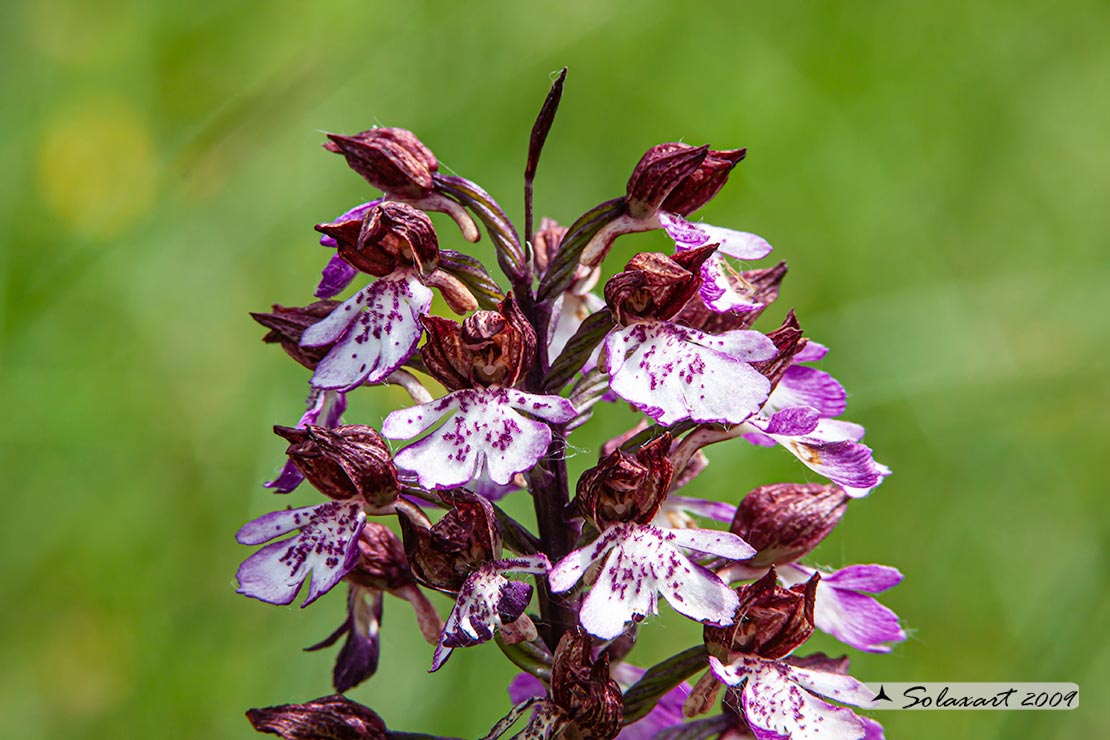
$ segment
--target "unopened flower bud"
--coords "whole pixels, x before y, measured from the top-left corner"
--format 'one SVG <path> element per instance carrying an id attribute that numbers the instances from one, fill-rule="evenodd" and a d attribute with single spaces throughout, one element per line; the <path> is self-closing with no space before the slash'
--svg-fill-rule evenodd
<path id="1" fill-rule="evenodd" d="M 481 565 L 499 557 L 502 547 L 502 532 L 491 504 L 484 498 L 462 490 L 440 492 L 441 498 L 453 507 L 435 524 L 428 528 L 406 516 L 399 517 L 405 549 L 412 572 L 420 582 L 431 588 L 452 593 L 459 590 L 469 574 Z"/>
<path id="2" fill-rule="evenodd" d="M 513 387 L 535 360 L 536 334 L 511 295 L 500 303 L 496 311 L 483 310 L 475 312 L 461 324 L 436 317 L 426 317 L 424 323 L 428 337 L 421 351 L 421 357 L 429 372 L 438 380 L 453 391 L 461 388 L 497 386 Z"/>
<path id="3" fill-rule="evenodd" d="M 709 146 L 695 147 L 681 143 L 664 143 L 650 148 L 636 166 L 627 184 L 627 205 L 630 215 L 638 219 L 649 218 L 657 212 L 671 193 L 698 169 L 709 153 Z"/>
<path id="4" fill-rule="evenodd" d="M 538 273 L 543 274 L 554 259 L 561 242 L 567 231 L 566 227 L 561 226 L 551 218 L 543 218 L 533 238 L 533 247 L 535 263 Z"/>
<path id="5" fill-rule="evenodd" d="M 359 554 L 357 565 L 346 575 L 347 579 L 361 586 L 383 591 L 396 590 L 415 583 L 402 543 L 392 531 L 378 522 L 368 520 L 361 531 L 358 544 Z"/>
<path id="6" fill-rule="evenodd" d="M 285 307 L 274 303 L 271 313 L 254 312 L 250 314 L 255 321 L 270 330 L 262 339 L 267 343 L 279 343 L 288 355 L 306 368 L 313 370 L 334 345 L 328 344 L 317 347 L 302 347 L 299 342 L 305 330 L 329 315 L 339 305 L 339 301 L 321 300 L 303 307 Z"/>
<path id="7" fill-rule="evenodd" d="M 588 740 L 609 740 L 616 737 L 621 729 L 623 717 L 622 693 L 618 684 L 610 676 L 608 654 L 602 653 L 595 661 L 592 656 L 592 640 L 584 630 L 579 628 L 564 634 L 560 640 L 553 659 L 551 682 L 551 700 L 574 724 L 579 733 L 575 736 Z"/>
<path id="8" fill-rule="evenodd" d="M 778 585 L 776 572 L 773 567 L 761 579 L 736 589 L 740 599 L 733 624 L 726 627 L 706 626 L 704 630 L 705 641 L 710 654 L 723 661 L 730 660 L 738 653 L 754 654 L 767 659 L 783 658 L 808 639 L 814 630 L 813 612 L 819 575 L 815 573 L 809 581 L 785 589 Z"/>
<path id="9" fill-rule="evenodd" d="M 363 272 L 378 277 L 389 275 L 399 268 L 415 268 L 424 278 L 432 273 L 438 264 L 438 239 L 431 220 L 423 211 L 401 202 L 387 201 L 370 209 L 363 218 L 316 225 L 317 230 L 335 239 L 339 256 L 347 263 Z"/>
<path id="10" fill-rule="evenodd" d="M 610 278 L 604 289 L 605 299 L 617 323 L 627 326 L 638 321 L 666 320 L 676 315 L 697 291 L 701 283 L 699 267 L 713 252 L 716 247 L 710 246 L 690 250 L 670 256 L 659 253 L 639 253 L 630 260 L 624 271 Z"/>
<path id="11" fill-rule="evenodd" d="M 330 429 L 320 426 L 308 425 L 302 429 L 274 426 L 275 432 L 291 443 L 286 454 L 313 486 L 329 497 L 340 501 L 359 496 L 372 506 L 383 507 L 391 504 L 399 492 L 396 470 L 389 449 L 382 436 L 371 427 L 363 425 L 349 425 Z"/>
<path id="12" fill-rule="evenodd" d="M 392 196 L 416 199 L 429 195 L 434 189 L 433 175 L 438 169 L 438 162 L 430 150 L 410 131 L 398 128 L 376 128 L 350 136 L 328 134 L 329 141 L 323 146 L 330 151 L 343 154 L 349 166 L 373 186 Z"/>
<path id="13" fill-rule="evenodd" d="M 840 521 L 846 511 L 848 496 L 837 484 L 798 484 L 784 483 L 763 486 L 748 493 L 741 502 L 729 530 L 740 536 L 758 551 L 749 564 L 758 568 L 793 562 L 812 551 Z"/>
<path id="14" fill-rule="evenodd" d="M 648 524 L 655 517 L 667 493 L 673 473 L 673 466 L 668 457 L 671 441 L 669 434 L 665 434 L 647 443 L 631 454 L 617 449 L 601 460 L 598 465 L 584 472 L 578 482 L 576 500 L 579 512 L 602 531 L 615 524 L 629 522 Z"/>
<path id="15" fill-rule="evenodd" d="M 715 197 L 727 182 L 730 172 L 746 156 L 746 148 L 732 150 L 710 150 L 697 168 L 671 191 L 662 204 L 663 210 L 685 216 L 699 209 Z"/>
<path id="16" fill-rule="evenodd" d="M 387 732 L 385 722 L 371 709 L 337 694 L 301 704 L 290 704 L 249 710 L 245 715 L 258 732 L 276 735 L 287 740 L 386 740 Z"/>

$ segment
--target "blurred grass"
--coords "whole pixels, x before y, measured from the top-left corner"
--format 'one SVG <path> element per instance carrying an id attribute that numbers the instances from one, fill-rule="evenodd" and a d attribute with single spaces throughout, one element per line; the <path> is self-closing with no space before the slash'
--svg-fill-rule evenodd
<path id="1" fill-rule="evenodd" d="M 0 570 L 9 604 L 0 613 L 0 735 L 23 738 L 248 737 L 243 709 L 327 694 L 331 656 L 299 652 L 339 623 L 341 598 L 305 610 L 268 607 L 234 595 L 233 572 L 246 553 L 231 537 L 238 525 L 277 503 L 257 485 L 274 471 L 283 448 L 268 427 L 298 418 L 306 373 L 261 343 L 246 311 L 307 299 L 323 259 L 310 227 L 366 197 L 362 182 L 319 147 L 321 129 L 355 132 L 375 123 L 412 127 L 450 169 L 478 180 L 517 218 L 527 133 L 553 70 L 570 65 L 567 95 L 539 172 L 538 208 L 563 221 L 618 193 L 641 151 L 665 139 L 749 147 L 750 156 L 704 218 L 764 234 L 792 267 L 777 314 L 794 305 L 808 333 L 833 347 L 826 365 L 852 392 L 848 417 L 868 425 L 870 443 L 897 474 L 852 511 L 815 557 L 822 563 L 887 562 L 906 572 L 906 582 L 885 597 L 914 634 L 890 656 L 853 655 L 856 674 L 867 680 L 1078 681 L 1084 706 L 1072 713 L 883 713 L 889 737 L 1106 737 L 1110 725 L 1096 698 L 1110 685 L 1109 512 L 1103 467 L 1108 441 L 1110 306 L 1106 204 L 1110 189 L 1110 8 L 1104 3 L 706 4 L 687 10 L 665 2 L 472 4 L 437 2 L 197 3 L 49 2 L 6 3 L 0 11 L 0 154 L 0 382 L 8 422 L 0 430 L 0 459 L 8 493 Z M 512 673 L 493 647 L 459 652 L 440 675 L 424 674 L 430 656 L 399 601 L 388 602 L 381 675 L 353 692 L 398 728 L 478 737 L 508 707 L 503 688 Z M 732 501 L 756 484 L 807 477 L 786 454 L 732 447 L 717 452 L 699 490 Z M 695 627 L 664 615 L 647 629 L 640 660 L 658 660 L 698 639 Z M 626 418 L 617 412 L 575 440 L 580 468 Z M 384 390 L 357 405 L 361 420 L 376 424 L 396 399 Z"/>

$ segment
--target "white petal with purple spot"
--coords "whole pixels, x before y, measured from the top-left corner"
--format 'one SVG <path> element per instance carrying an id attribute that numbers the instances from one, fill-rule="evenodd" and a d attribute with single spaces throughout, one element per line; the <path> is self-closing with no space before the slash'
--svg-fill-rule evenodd
<path id="1" fill-rule="evenodd" d="M 778 353 L 772 341 L 761 333 L 747 330 L 737 330 L 714 335 L 667 322 L 636 323 L 610 333 L 605 340 L 605 367 L 612 391 L 660 423 L 668 425 L 687 419 L 700 422 L 740 423 L 758 411 L 766 400 L 770 389 L 770 382 L 748 364 L 753 361 L 772 359 Z"/>
<path id="2" fill-rule="evenodd" d="M 830 674 L 827 680 L 810 677 L 815 671 L 802 670 L 778 661 L 765 660 L 756 656 L 744 655 L 729 665 L 724 665 L 714 656 L 709 657 L 711 670 L 718 679 L 731 686 L 743 684 L 741 702 L 745 717 L 758 740 L 780 740 L 785 737 L 794 740 L 863 740 L 868 729 L 862 718 L 848 708 L 835 706 L 820 699 L 804 687 L 802 681 L 816 688 L 825 688 L 843 695 L 855 695 L 849 685 L 863 686 L 851 678 Z M 847 678 L 849 682 L 841 682 L 838 678 Z"/>
<path id="3" fill-rule="evenodd" d="M 732 311 L 743 313 L 763 308 L 764 304 L 754 298 L 755 288 L 733 269 L 723 257 L 715 253 L 703 263 L 700 270 L 702 281 L 699 291 L 699 295 L 706 306 L 712 310 L 721 313 Z"/>
<path id="4" fill-rule="evenodd" d="M 365 515 L 358 503 L 330 501 L 319 505 L 270 513 L 244 525 L 237 534 L 237 540 L 244 545 L 258 545 L 298 529 L 297 535 L 266 546 L 247 558 L 238 569 L 239 593 L 274 604 L 286 605 L 292 602 L 304 581 L 311 576 L 309 592 L 302 606 L 306 606 L 338 583 L 354 565 L 358 556 L 357 539 L 365 521 Z"/>
<path id="5" fill-rule="evenodd" d="M 633 524 L 620 524 L 606 530 L 598 540 L 586 547 L 569 554 L 554 567 L 548 576 L 552 590 L 557 593 L 569 590 L 580 578 L 591 563 L 608 554 L 593 586 L 583 603 L 580 615 L 581 624 L 588 632 L 604 639 L 614 638 L 624 631 L 626 624 L 657 613 L 657 594 L 662 594 L 676 611 L 701 622 L 720 625 L 731 623 L 738 601 L 737 594 L 710 571 L 694 563 L 679 549 L 684 546 L 725 557 L 753 551 L 740 538 L 721 532 L 704 533 L 700 530 L 672 530 Z"/>
<path id="6" fill-rule="evenodd" d="M 414 352 L 424 330 L 419 317 L 428 314 L 433 295 L 411 272 L 401 271 L 376 281 L 336 308 L 331 315 L 305 331 L 301 343 L 305 346 L 321 346 L 339 336 L 348 327 L 347 332 L 319 363 L 311 381 L 313 387 L 346 390 L 365 382 L 376 383 L 381 381 L 403 364 Z"/>
<path id="7" fill-rule="evenodd" d="M 514 605 L 513 612 L 523 611 L 532 592 L 531 586 L 505 578 L 504 574 L 513 572 L 539 574 L 547 573 L 551 566 L 545 555 L 539 554 L 492 562 L 485 564 L 467 578 L 457 595 L 455 604 L 442 632 L 434 654 L 431 672 L 438 670 L 446 661 L 455 647 L 475 645 L 485 642 L 492 638 L 494 631 L 504 625 L 503 607 L 507 596 L 520 595 L 519 601 Z"/>
<path id="8" fill-rule="evenodd" d="M 569 401 L 560 397 L 533 395 L 510 389 L 491 388 L 474 390 L 460 390 L 434 402 L 391 413 L 383 424 L 382 433 L 390 439 L 410 439 L 453 411 L 444 424 L 422 439 L 397 453 L 395 463 L 401 469 L 415 474 L 421 486 L 427 488 L 448 488 L 465 485 L 486 471 L 490 480 L 499 485 L 507 484 L 516 473 L 527 471 L 545 454 L 552 438 L 548 424 L 523 416 L 517 409 L 550 422 L 563 423 L 573 418 L 576 412 Z"/>

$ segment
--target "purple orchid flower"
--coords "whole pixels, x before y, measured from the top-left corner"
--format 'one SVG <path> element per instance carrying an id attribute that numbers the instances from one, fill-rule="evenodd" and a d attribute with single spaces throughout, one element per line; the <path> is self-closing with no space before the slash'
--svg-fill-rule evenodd
<path id="1" fill-rule="evenodd" d="M 423 333 L 420 317 L 429 314 L 433 292 L 423 284 L 414 270 L 400 269 L 389 275 L 379 279 L 356 293 L 335 309 L 329 316 L 305 331 L 301 342 L 302 346 L 315 347 L 338 342 L 318 365 L 311 381 L 314 388 L 346 391 L 365 383 L 379 383 L 400 367 L 413 353 Z"/>
<path id="2" fill-rule="evenodd" d="M 494 631 L 521 618 L 531 599 L 533 587 L 528 584 L 507 579 L 504 574 L 511 573 L 547 574 L 551 564 L 544 554 L 487 562 L 469 576 L 457 594 L 455 606 L 448 618 L 433 657 L 431 672 L 437 671 L 449 658 L 454 648 L 472 646 L 486 642 L 493 637 Z"/>
<path id="3" fill-rule="evenodd" d="M 394 460 L 398 468 L 415 474 L 421 487 L 443 489 L 462 486 L 486 472 L 493 483 L 507 485 L 515 474 L 529 469 L 546 453 L 551 441 L 551 431 L 549 425 L 522 415 L 519 411 L 552 423 L 566 423 L 577 414 L 570 402 L 559 396 L 531 394 L 512 389 L 491 387 L 455 391 L 433 402 L 392 412 L 382 424 L 383 435 L 391 439 L 410 439 L 422 433 L 450 414 L 448 421 L 422 439 L 397 453 Z"/>
<path id="4" fill-rule="evenodd" d="M 622 728 L 615 740 L 650 740 L 663 730 L 683 723 L 685 719 L 682 709 L 683 703 L 691 691 L 690 685 L 684 682 L 663 695 L 648 714 Z M 515 676 L 508 688 L 510 699 L 515 706 L 531 698 L 544 698 L 547 694 L 547 688 L 541 680 L 528 673 L 520 673 Z M 611 675 L 624 689 L 637 682 L 645 673 L 644 669 L 622 662 L 611 667 Z"/>
<path id="5" fill-rule="evenodd" d="M 861 443 L 865 430 L 861 425 L 841 420 L 822 418 L 817 410 L 811 407 L 796 407 L 775 412 L 770 416 L 761 415 L 750 417 L 745 426 L 750 430 L 743 435 L 746 440 L 760 446 L 781 445 L 791 452 L 807 467 L 841 486 L 850 497 L 857 498 L 865 496 L 892 472 L 888 467 L 874 461 L 871 448 Z"/>
<path id="6" fill-rule="evenodd" d="M 665 321 L 636 323 L 613 331 L 605 338 L 603 366 L 609 375 L 611 390 L 660 424 L 670 425 L 682 420 L 735 424 L 741 423 L 761 408 L 770 390 L 770 382 L 751 366 L 751 362 L 771 359 L 778 354 L 773 342 L 760 332 L 740 329 L 714 335 Z"/>
<path id="7" fill-rule="evenodd" d="M 249 522 L 238 531 L 236 538 L 241 545 L 259 545 L 299 529 L 298 535 L 265 546 L 246 559 L 238 568 L 239 593 L 273 604 L 288 605 L 294 600 L 303 583 L 311 577 L 309 592 L 301 607 L 307 606 L 335 586 L 355 565 L 359 557 L 358 536 L 365 523 L 365 515 L 359 502 L 328 501 L 314 506 L 276 511 Z"/>
<path id="8" fill-rule="evenodd" d="M 702 283 L 698 294 L 707 307 L 719 313 L 734 311 L 744 313 L 765 308 L 764 304 L 754 297 L 754 291 L 730 265 L 724 256 L 740 260 L 759 260 L 773 252 L 770 244 L 757 235 L 705 224 L 688 222 L 679 215 L 660 211 L 656 217 L 659 225 L 673 240 L 678 251 L 690 250 L 710 244 L 718 244 L 717 250 L 701 267 Z"/>
<path id="9" fill-rule="evenodd" d="M 359 271 L 336 254 L 331 257 L 322 272 L 322 277 L 315 291 L 316 297 L 324 299 L 334 297 L 347 288 Z M 382 202 L 382 199 L 376 199 L 360 204 L 340 215 L 331 223 L 338 223 L 357 219 L 362 220 L 368 211 Z M 338 247 L 338 242 L 332 235 L 324 234 L 320 239 L 320 245 L 334 249 Z"/>
<path id="10" fill-rule="evenodd" d="M 852 565 L 831 573 L 822 573 L 817 588 L 814 612 L 814 623 L 817 628 L 860 650 L 877 653 L 890 652 L 891 646 L 885 643 L 905 641 L 907 635 L 900 625 L 897 614 L 868 595 L 886 591 L 901 582 L 903 576 L 896 568 L 882 565 Z M 777 570 L 780 580 L 788 586 L 808 580 L 817 570 L 797 563 L 778 566 Z"/>
<path id="11" fill-rule="evenodd" d="M 711 670 L 720 681 L 741 691 L 741 705 L 745 719 L 758 740 L 781 740 L 786 737 L 795 740 L 863 740 L 875 729 L 850 709 L 828 703 L 819 696 L 865 708 L 870 707 L 874 695 L 864 684 L 847 675 L 798 667 L 782 661 L 764 659 L 752 654 L 742 654 L 727 666 L 711 654 L 709 658 Z"/>
<path id="12" fill-rule="evenodd" d="M 709 570 L 691 561 L 680 548 L 737 560 L 750 558 L 756 550 L 732 533 L 697 529 L 661 529 L 648 525 L 618 524 L 607 529 L 594 543 L 570 553 L 556 564 L 548 575 L 550 586 L 555 593 L 567 592 L 581 579 L 590 565 L 605 556 L 606 560 L 582 606 L 579 619 L 583 627 L 598 638 L 611 639 L 621 634 L 629 621 L 641 621 L 645 616 L 657 614 L 657 595 L 662 594 L 676 611 L 694 620 L 717 625 L 731 624 L 738 602 L 737 594 Z"/>

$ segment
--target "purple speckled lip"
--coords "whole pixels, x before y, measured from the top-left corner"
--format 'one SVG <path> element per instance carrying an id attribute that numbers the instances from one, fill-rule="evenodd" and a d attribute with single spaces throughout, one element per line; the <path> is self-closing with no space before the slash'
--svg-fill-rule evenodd
<path id="1" fill-rule="evenodd" d="M 829 349 L 807 338 L 793 310 L 767 334 L 751 328 L 777 301 L 787 265 L 747 266 L 773 252 L 769 242 L 756 234 L 686 219 L 718 194 L 747 152 L 674 141 L 654 145 L 638 160 L 624 191 L 561 226 L 537 213 L 532 199 L 539 159 L 563 94 L 566 69 L 555 79 L 528 139 L 523 233 L 489 192 L 469 178 L 440 172 L 439 159 L 410 130 L 376 127 L 352 135 L 328 134 L 325 147 L 381 194 L 318 226 L 322 245 L 335 250 L 315 282 L 316 303 L 252 314 L 300 369 L 308 368 L 306 409 L 294 428 L 278 426 L 290 460 L 265 486 L 273 492 L 326 497 L 262 515 L 239 528 L 237 541 L 254 549 L 237 570 L 239 593 L 270 604 L 307 606 L 345 580 L 348 598 L 343 624 L 310 651 L 338 644 L 331 686 L 341 694 L 376 675 L 382 650 L 404 643 L 382 637 L 384 600 L 405 600 L 429 649 L 415 657 L 433 673 L 450 675 L 452 653 L 493 643 L 526 671 L 509 686 L 515 707 L 492 723 L 491 740 L 528 721 L 520 736 L 647 740 L 662 733 L 753 734 L 759 740 L 881 739 L 882 728 L 845 705 L 866 706 L 871 694 L 847 674 L 847 659 L 795 654 L 817 629 L 863 652 L 882 653 L 907 637 L 898 616 L 878 600 L 903 578 L 897 568 L 874 564 L 819 569 L 805 562 L 841 519 L 891 473 L 863 442 L 864 427 L 845 419 L 849 394 L 823 366 Z M 256 729 L 288 737 L 386 737 L 385 723 L 370 709 L 336 695 L 314 701 L 247 712 Z M 750 493 L 737 479 L 714 491 L 704 476 L 718 443 L 745 449 L 736 439 L 792 453 L 801 483 L 753 481 Z M 645 671 L 626 662 L 658 612 L 660 601 L 702 626 L 702 640 Z M 674 250 L 639 252 L 621 268 L 605 261 L 619 237 L 660 231 Z M 576 433 L 596 415 L 626 411 L 636 418 L 597 452 Z M 444 213 L 469 244 L 485 233 L 495 264 L 442 242 L 430 212 Z M 451 598 L 443 615 L 424 593 L 431 588 Z"/>

